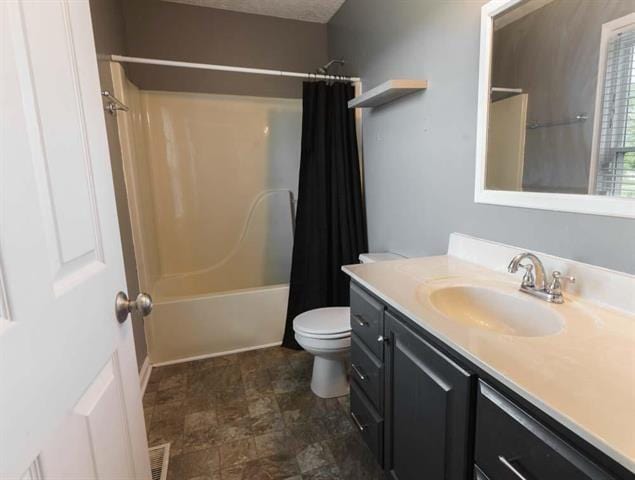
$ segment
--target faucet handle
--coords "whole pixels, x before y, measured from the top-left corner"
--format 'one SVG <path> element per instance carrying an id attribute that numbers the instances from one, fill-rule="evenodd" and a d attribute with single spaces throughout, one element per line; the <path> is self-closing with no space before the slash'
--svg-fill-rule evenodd
<path id="1" fill-rule="evenodd" d="M 561 285 L 561 281 L 567 281 L 571 283 L 575 283 L 575 277 L 571 276 L 564 276 L 558 271 L 554 271 L 552 274 L 552 280 L 550 284 L 547 288 L 548 293 L 556 295 L 562 295 Z"/>
<path id="2" fill-rule="evenodd" d="M 519 264 L 519 267 L 526 269 L 522 279 L 522 286 L 531 288 L 535 287 L 535 277 L 533 271 L 535 267 L 531 264 Z"/>

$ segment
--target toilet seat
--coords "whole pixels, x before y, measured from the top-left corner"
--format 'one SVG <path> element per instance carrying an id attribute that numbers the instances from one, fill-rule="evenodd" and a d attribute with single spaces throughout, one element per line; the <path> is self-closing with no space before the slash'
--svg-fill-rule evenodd
<path id="1" fill-rule="evenodd" d="M 333 340 L 350 337 L 351 335 L 350 331 L 348 332 L 333 334 L 311 334 L 295 330 L 295 334 L 307 338 L 327 340 Z"/>
<path id="2" fill-rule="evenodd" d="M 350 337 L 351 333 L 350 318 L 350 307 L 326 307 L 305 312 L 299 315 L 294 319 L 293 326 L 295 333 L 307 338 L 322 339 L 326 340 Z"/>
<path id="3" fill-rule="evenodd" d="M 330 339 L 307 337 L 296 332 L 295 337 L 296 340 L 304 349 L 314 353 L 341 352 L 347 352 L 350 350 L 351 340 L 351 335 L 334 339 Z"/>

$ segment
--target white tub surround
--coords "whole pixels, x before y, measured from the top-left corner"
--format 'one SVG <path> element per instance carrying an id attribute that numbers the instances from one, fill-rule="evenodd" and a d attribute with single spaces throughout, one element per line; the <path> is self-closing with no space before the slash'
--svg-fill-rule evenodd
<path id="1" fill-rule="evenodd" d="M 153 92 L 140 90 L 127 79 L 121 64 L 111 63 L 115 96 L 131 108 L 117 117 L 136 259 L 141 289 L 151 294 L 155 301 L 154 311 L 145 323 L 149 355 L 153 365 L 182 361 L 280 344 L 285 322 L 293 237 L 294 192 L 298 183 L 301 123 L 301 100 L 174 92 Z"/>
<path id="2" fill-rule="evenodd" d="M 555 269 L 577 278 L 576 284 L 564 286 L 565 304 L 554 305 L 518 291 L 522 274 L 511 275 L 505 271 L 512 256 L 525 250 L 461 235 L 452 234 L 448 255 L 400 260 L 379 263 L 346 266 L 342 269 L 361 285 L 515 392 L 628 469 L 635 471 L 635 339 L 635 276 L 613 271 L 536 252 L 548 272 Z M 448 286 L 460 286 L 488 288 L 531 302 L 537 302 L 560 318 L 563 327 L 556 333 L 544 336 L 513 336 L 471 325 L 447 318 L 430 303 L 430 293 Z"/>

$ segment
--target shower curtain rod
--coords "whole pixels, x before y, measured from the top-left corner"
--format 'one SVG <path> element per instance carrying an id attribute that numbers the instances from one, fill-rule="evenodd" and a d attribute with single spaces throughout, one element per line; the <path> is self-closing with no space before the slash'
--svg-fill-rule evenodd
<path id="1" fill-rule="evenodd" d="M 131 63 L 152 65 L 176 67 L 231 72 L 287 77 L 327 80 L 336 80 L 340 79 L 352 82 L 360 82 L 361 78 L 357 77 L 304 73 L 253 68 L 240 67 L 221 65 L 197 63 L 165 60 L 115 55 L 111 55 L 110 60 L 122 63 Z"/>

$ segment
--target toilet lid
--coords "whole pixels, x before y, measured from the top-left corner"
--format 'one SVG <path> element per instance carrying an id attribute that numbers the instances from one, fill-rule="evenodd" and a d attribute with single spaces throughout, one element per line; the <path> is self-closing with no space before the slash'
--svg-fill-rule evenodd
<path id="1" fill-rule="evenodd" d="M 350 307 L 327 307 L 308 311 L 301 314 L 295 318 L 293 323 L 294 331 L 314 336 L 334 336 L 349 333 L 351 329 L 350 324 Z"/>

